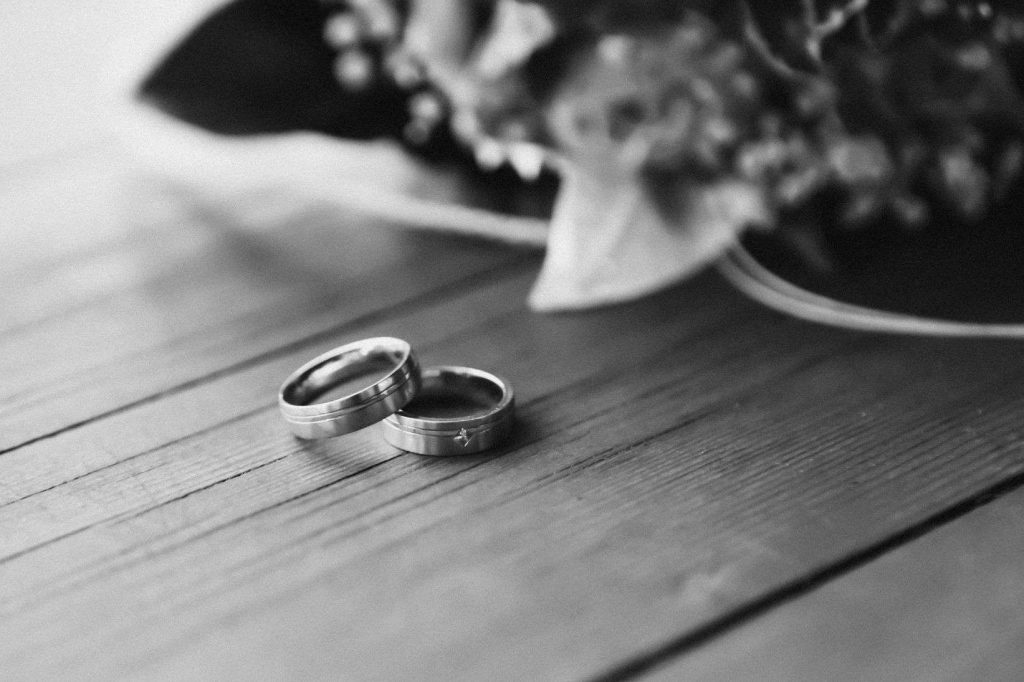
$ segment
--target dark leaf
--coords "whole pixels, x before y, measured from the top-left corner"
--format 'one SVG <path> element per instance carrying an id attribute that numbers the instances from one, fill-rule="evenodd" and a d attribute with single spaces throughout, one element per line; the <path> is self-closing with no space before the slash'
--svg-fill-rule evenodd
<path id="1" fill-rule="evenodd" d="M 405 94 L 384 83 L 357 94 L 343 92 L 333 78 L 333 54 L 320 38 L 327 10 L 315 0 L 236 0 L 212 14 L 176 47 L 141 85 L 140 96 L 179 118 L 208 129 L 225 134 L 246 134 L 303 129 L 360 139 L 391 135 L 397 136 L 406 119 Z"/>

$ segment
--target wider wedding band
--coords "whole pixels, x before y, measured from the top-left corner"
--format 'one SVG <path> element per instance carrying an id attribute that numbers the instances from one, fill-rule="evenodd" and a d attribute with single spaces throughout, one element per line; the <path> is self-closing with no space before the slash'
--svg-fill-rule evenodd
<path id="1" fill-rule="evenodd" d="M 511 430 L 514 416 L 514 399 L 512 387 L 506 380 L 493 374 L 468 367 L 442 366 L 423 369 L 420 391 L 412 401 L 383 421 L 384 439 L 392 445 L 406 451 L 424 455 L 445 456 L 476 453 L 492 447 L 508 436 Z"/>
<path id="2" fill-rule="evenodd" d="M 420 368 L 409 344 L 401 339 L 386 337 L 377 337 L 346 344 L 325 353 L 304 364 L 286 379 L 279 392 L 279 407 L 292 432 L 301 438 L 314 439 L 346 434 L 377 422 L 394 413 L 411 400 L 420 386 Z M 361 377 L 374 377 L 368 384 L 336 399 L 318 402 L 319 398 Z"/>

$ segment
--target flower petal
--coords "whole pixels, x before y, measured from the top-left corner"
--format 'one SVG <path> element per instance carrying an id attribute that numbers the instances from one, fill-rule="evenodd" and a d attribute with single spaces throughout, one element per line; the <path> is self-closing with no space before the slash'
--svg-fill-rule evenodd
<path id="1" fill-rule="evenodd" d="M 706 186 L 693 186 L 684 190 L 683 209 L 677 221 L 669 222 L 657 208 L 637 175 L 589 172 L 570 165 L 564 172 L 563 182 L 553 215 L 545 261 L 529 299 L 530 306 L 538 312 L 586 308 L 634 299 L 662 288 L 698 271 L 733 244 L 740 230 L 751 224 L 768 222 L 770 213 L 758 188 L 741 182 L 723 182 Z"/>

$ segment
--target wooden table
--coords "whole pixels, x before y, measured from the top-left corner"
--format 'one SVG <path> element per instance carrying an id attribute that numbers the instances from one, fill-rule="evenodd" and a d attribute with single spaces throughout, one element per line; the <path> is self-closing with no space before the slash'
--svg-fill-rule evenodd
<path id="1" fill-rule="evenodd" d="M 85 678 L 578 680 L 583 679 L 1018 679 L 1024 667 L 1024 435 L 1024 345 L 1009 342 L 934 340 L 856 334 L 787 319 L 749 302 L 711 273 L 637 303 L 577 314 L 538 315 L 523 306 L 540 257 L 534 252 L 309 211 L 280 216 L 276 228 L 254 235 L 222 209 L 139 175 L 109 144 L 6 168 L 0 182 L 2 216 L 0 317 L 0 668 L 5 679 Z M 519 393 L 519 423 L 512 444 L 486 455 L 441 459 L 402 454 L 385 444 L 376 429 L 309 444 L 290 437 L 274 405 L 279 382 L 304 360 L 339 343 L 382 333 L 407 338 L 426 364 L 465 363 L 508 375 Z"/>

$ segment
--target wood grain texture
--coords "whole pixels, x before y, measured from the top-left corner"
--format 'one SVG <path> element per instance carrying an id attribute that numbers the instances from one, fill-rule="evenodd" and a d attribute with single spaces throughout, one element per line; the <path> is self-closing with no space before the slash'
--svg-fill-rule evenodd
<path id="1" fill-rule="evenodd" d="M 521 309 L 529 274 L 498 278 L 336 333 L 14 451 L 0 459 L 12 469 L 1 524 L 17 530 L 3 539 L 1 653 L 8 669 L 30 675 L 67 669 L 98 675 L 135 673 L 162 676 L 332 675 L 341 669 L 349 677 L 576 678 L 615 669 L 813 572 L 882 540 L 1024 468 L 1015 417 L 1023 406 L 1015 387 L 1024 369 L 1016 345 L 875 338 L 811 327 L 755 309 L 709 277 L 634 305 L 567 316 L 536 316 Z M 449 460 L 399 456 L 371 432 L 306 446 L 289 437 L 274 412 L 271 392 L 289 368 L 324 345 L 387 331 L 413 340 L 426 362 L 464 362 L 509 374 L 521 396 L 520 436 L 503 454 Z M 59 457 L 93 438 L 113 438 L 140 422 L 154 426 L 110 453 L 94 447 L 72 476 L 61 475 Z"/>
<path id="2" fill-rule="evenodd" d="M 11 320 L 5 333 L 0 333 L 0 369 L 6 378 L 0 389 L 0 452 L 207 376 L 247 362 L 293 344 L 410 301 L 425 301 L 461 281 L 521 262 L 525 254 L 468 240 L 455 247 L 457 262 L 438 268 L 438 258 L 453 249 L 421 234 L 404 233 L 367 221 L 342 226 L 313 209 L 301 215 L 288 214 L 265 221 L 263 233 L 253 234 L 251 226 L 234 224 L 222 207 L 183 202 L 165 194 L 157 197 L 131 197 L 142 204 L 103 253 L 85 249 L 45 268 L 37 254 L 23 257 L 20 270 L 52 272 L 55 279 L 41 277 L 10 287 L 11 295 L 0 300 L 0 320 Z M 93 223 L 62 225 L 65 232 L 91 230 Z M 97 291 L 82 293 L 75 283 L 88 280 Z M 113 232 L 101 226 L 100 234 Z"/>
<path id="3" fill-rule="evenodd" d="M 807 595 L 779 607 L 655 671 L 644 679 L 695 680 L 1018 680 L 1024 667 L 1024 571 L 1024 541 L 1019 527 L 1024 514 L 1024 491 L 1018 489 L 918 538 L 899 551 L 890 552 Z"/>
<path id="4" fill-rule="evenodd" d="M 778 608 L 781 638 L 794 621 L 785 615 L 811 587 L 836 584 L 844 610 L 856 615 L 857 600 L 841 595 L 846 580 L 863 580 L 856 568 L 875 555 L 902 567 L 928 560 L 909 540 L 979 495 L 1024 477 L 1023 358 L 1019 344 L 878 337 L 811 326 L 757 308 L 709 274 L 633 304 L 574 314 L 537 316 L 522 306 L 539 260 L 532 254 L 450 237 L 408 233 L 353 217 L 341 224 L 313 209 L 267 216 L 259 235 L 224 207 L 150 187 L 137 177 L 129 216 L 94 215 L 98 227 L 49 255 L 24 246 L 0 280 L 24 286 L 0 304 L 0 667 L 7 677 L 153 678 L 542 679 L 625 678 L 691 658 L 702 674 L 753 669 L 699 658 L 728 627 Z M 400 454 L 372 429 L 314 444 L 293 440 L 275 411 L 275 393 L 282 378 L 303 360 L 339 343 L 384 333 L 412 341 L 424 363 L 464 363 L 505 374 L 518 389 L 520 417 L 514 442 L 492 454 L 437 460 Z M 1007 573 L 1018 554 L 997 552 L 1006 521 L 971 517 L 987 529 L 959 532 L 997 565 L 978 586 L 1014 585 Z M 998 675 L 971 632 L 961 632 L 960 670 Z M 1007 664 L 1017 632 L 1011 629 L 990 644 Z M 977 603 L 992 627 L 1010 622 L 989 600 Z M 56 218 L 47 225 L 53 238 L 83 226 Z M 861 641 L 848 657 L 869 656 L 873 642 Z M 891 671 L 911 661 L 894 648 Z M 773 641 L 770 628 L 742 647 Z"/>

